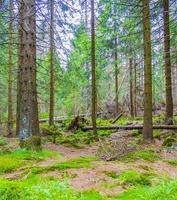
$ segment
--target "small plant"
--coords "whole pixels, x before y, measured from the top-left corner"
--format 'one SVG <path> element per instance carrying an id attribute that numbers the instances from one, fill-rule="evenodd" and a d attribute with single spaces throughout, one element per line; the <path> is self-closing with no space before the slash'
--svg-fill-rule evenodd
<path id="1" fill-rule="evenodd" d="M 7 145 L 7 141 L 4 137 L 0 137 L 0 146 L 4 146 Z"/>
<path id="2" fill-rule="evenodd" d="M 110 172 L 105 172 L 106 175 L 114 179 L 120 178 L 119 177 L 119 176 L 116 172 L 112 171 Z"/>
<path id="3" fill-rule="evenodd" d="M 163 161 L 173 166 L 177 166 L 177 160 L 165 160 Z"/>
<path id="4" fill-rule="evenodd" d="M 47 172 L 49 171 L 60 170 L 73 169 L 86 168 L 90 167 L 90 164 L 91 162 L 96 160 L 96 158 L 92 157 L 85 157 L 81 158 L 76 158 L 66 162 L 62 162 L 54 165 L 53 166 L 43 167 L 34 167 L 32 170 L 33 174 L 37 174 Z"/>
<path id="5" fill-rule="evenodd" d="M 118 177 L 120 178 L 118 178 L 122 185 L 123 184 L 128 184 L 130 186 L 134 186 L 141 185 L 146 186 L 151 184 L 151 182 L 152 174 L 146 173 L 139 173 L 135 171 L 127 171 L 125 172 Z"/>
<path id="6" fill-rule="evenodd" d="M 153 162 L 154 161 L 160 159 L 159 155 L 154 152 L 155 151 L 149 150 L 141 150 L 143 151 L 138 151 L 132 152 L 127 155 L 121 158 L 123 159 L 121 160 L 130 161 L 140 160 L 140 159 Z"/>

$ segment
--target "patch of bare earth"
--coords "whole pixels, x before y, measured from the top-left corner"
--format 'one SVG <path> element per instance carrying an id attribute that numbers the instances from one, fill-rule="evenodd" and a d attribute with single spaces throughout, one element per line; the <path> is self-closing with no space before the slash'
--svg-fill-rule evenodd
<path id="1" fill-rule="evenodd" d="M 71 159 L 79 157 L 83 157 L 94 156 L 96 152 L 97 148 L 96 146 L 89 146 L 81 149 L 77 149 L 73 147 L 67 147 L 63 145 L 57 145 L 50 143 L 49 143 L 44 146 L 44 147 L 50 150 L 60 152 L 60 154 L 66 158 L 67 159 Z"/>

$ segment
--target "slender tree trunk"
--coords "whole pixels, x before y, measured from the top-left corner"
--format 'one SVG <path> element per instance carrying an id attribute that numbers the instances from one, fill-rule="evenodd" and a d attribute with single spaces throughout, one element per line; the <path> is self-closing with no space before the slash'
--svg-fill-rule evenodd
<path id="1" fill-rule="evenodd" d="M 116 110 L 116 116 L 118 114 L 119 110 L 118 95 L 118 66 L 117 61 L 118 61 L 117 46 L 117 36 L 115 39 L 115 96 Z"/>
<path id="2" fill-rule="evenodd" d="M 20 70 L 21 66 L 20 66 L 22 62 L 21 59 L 22 58 L 21 54 L 23 46 L 22 43 L 22 31 L 21 33 L 22 27 L 22 13 L 21 9 L 22 5 L 21 7 L 22 0 L 20 0 L 18 4 L 18 12 L 19 10 L 18 15 L 19 20 L 18 27 L 18 61 L 17 78 L 17 98 L 16 115 L 16 135 L 18 136 L 20 131 L 19 128 L 20 124 L 19 126 L 20 120 L 20 103 L 21 95 L 20 97 L 21 93 L 20 76 Z"/>
<path id="3" fill-rule="evenodd" d="M 12 0 L 10 0 L 9 5 L 9 37 L 9 53 L 8 70 L 8 122 L 7 124 L 8 134 L 11 135 L 13 134 L 13 99 L 12 88 L 12 84 L 13 62 L 13 4 Z"/>
<path id="4" fill-rule="evenodd" d="M 97 97 L 96 80 L 96 65 L 95 48 L 95 11 L 94 0 L 91 0 L 91 58 L 92 74 L 92 116 L 93 132 L 94 136 L 97 137 L 97 129 L 96 125 L 97 113 Z"/>
<path id="5" fill-rule="evenodd" d="M 145 141 L 152 141 L 153 139 L 152 116 L 152 65 L 151 46 L 151 38 L 150 19 L 150 10 L 149 5 L 150 1 L 148 0 L 143 0 L 143 25 L 144 45 L 144 114 L 143 133 L 143 137 Z"/>
<path id="6" fill-rule="evenodd" d="M 133 65 L 132 58 L 130 58 L 129 61 L 129 74 L 130 88 L 130 111 L 131 117 L 134 117 L 134 113 L 133 98 L 133 75 L 132 71 L 133 69 Z"/>
<path id="7" fill-rule="evenodd" d="M 170 48 L 170 36 L 169 19 L 169 0 L 163 0 L 164 14 L 164 46 L 165 64 L 165 71 L 166 89 L 166 117 L 165 122 L 168 124 L 173 124 L 173 106 L 172 89 L 171 71 L 171 65 Z"/>
<path id="8" fill-rule="evenodd" d="M 137 65 L 135 61 L 134 66 L 134 114 L 136 118 L 137 114 L 137 99 L 136 101 L 137 95 Z"/>
<path id="9" fill-rule="evenodd" d="M 21 15 L 20 24 L 20 36 L 21 40 L 20 51 L 21 59 L 19 59 L 19 66 L 20 74 L 19 79 L 20 87 L 19 101 L 19 123 L 19 135 L 20 143 L 22 147 L 35 148 L 33 149 L 40 148 L 41 144 L 39 133 L 38 107 L 37 102 L 36 78 L 36 13 L 36 4 L 35 0 L 25 1 L 27 0 L 20 0 L 20 17 Z"/>
<path id="10" fill-rule="evenodd" d="M 54 125 L 54 103 L 55 105 L 54 100 L 54 1 L 52 0 L 50 0 L 50 16 L 51 14 L 50 19 L 50 103 L 49 120 L 49 125 Z"/>

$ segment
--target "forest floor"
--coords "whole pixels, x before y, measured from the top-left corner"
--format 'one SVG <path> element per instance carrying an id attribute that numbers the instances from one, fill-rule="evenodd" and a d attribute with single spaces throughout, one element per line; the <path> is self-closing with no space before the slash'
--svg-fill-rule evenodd
<path id="1" fill-rule="evenodd" d="M 118 199 L 129 200 L 177 200 L 177 151 L 173 148 L 164 146 L 164 140 L 157 136 L 154 143 L 150 145 L 145 145 L 140 142 L 141 136 L 135 134 L 131 137 L 129 133 L 125 131 L 128 136 L 137 148 L 115 159 L 108 159 L 101 155 L 106 153 L 110 156 L 115 153 L 111 148 L 103 147 L 106 144 L 102 142 L 92 142 L 89 144 L 80 145 L 67 142 L 63 144 L 58 142 L 54 144 L 47 138 L 43 140 L 43 150 L 38 152 L 19 149 L 18 141 L 15 137 L 9 139 L 1 137 L 0 140 L 0 200 L 48 200 L 96 200 L 114 200 Z M 117 138 L 123 133 L 121 131 L 110 134 L 107 138 Z M 72 141 L 71 138 L 76 136 L 70 136 L 70 142 Z M 105 150 L 100 154 L 100 149 Z"/>

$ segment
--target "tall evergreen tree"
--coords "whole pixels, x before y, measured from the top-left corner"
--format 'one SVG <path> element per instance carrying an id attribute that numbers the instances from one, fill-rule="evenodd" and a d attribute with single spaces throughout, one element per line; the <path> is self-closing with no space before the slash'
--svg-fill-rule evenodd
<path id="1" fill-rule="evenodd" d="M 144 114 L 143 133 L 143 137 L 145 141 L 151 141 L 153 138 L 152 119 L 152 65 L 151 46 L 151 37 L 150 18 L 150 1 L 148 0 L 143 0 L 143 25 L 144 45 Z"/>

